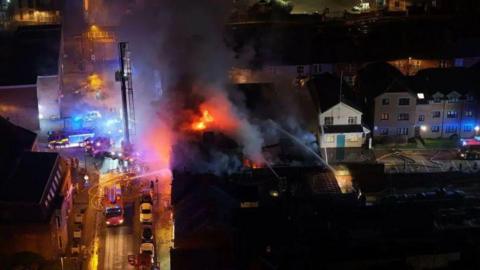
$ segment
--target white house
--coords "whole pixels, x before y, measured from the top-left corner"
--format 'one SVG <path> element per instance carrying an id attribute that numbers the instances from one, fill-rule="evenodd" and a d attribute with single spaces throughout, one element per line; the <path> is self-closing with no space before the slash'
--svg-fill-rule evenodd
<path id="1" fill-rule="evenodd" d="M 320 113 L 319 118 L 321 142 L 321 148 L 342 148 L 361 147 L 365 142 L 367 135 L 371 131 L 362 125 L 362 117 L 363 113 L 357 109 L 343 102 L 339 102 L 322 113 Z"/>

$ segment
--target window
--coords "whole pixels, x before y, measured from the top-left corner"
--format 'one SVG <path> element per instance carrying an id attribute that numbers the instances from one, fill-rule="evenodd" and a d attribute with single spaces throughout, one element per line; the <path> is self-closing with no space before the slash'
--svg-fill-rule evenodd
<path id="1" fill-rule="evenodd" d="M 350 142 L 358 142 L 360 140 L 358 136 L 350 136 L 352 137 L 348 137 L 347 141 Z"/>
<path id="2" fill-rule="evenodd" d="M 55 219 L 57 227 L 58 228 L 62 227 L 61 226 L 60 217 L 59 216 L 55 216 Z"/>
<path id="3" fill-rule="evenodd" d="M 431 129 L 432 133 L 438 133 L 440 131 L 440 127 L 438 126 L 432 126 Z"/>
<path id="4" fill-rule="evenodd" d="M 409 120 L 409 114 L 407 113 L 399 113 L 397 119 L 399 121 L 405 121 Z"/>
<path id="5" fill-rule="evenodd" d="M 388 120 L 389 118 L 389 114 L 387 113 L 382 113 L 381 116 L 381 120 Z"/>
<path id="6" fill-rule="evenodd" d="M 439 97 L 434 97 L 434 103 L 441 103 L 441 98 Z"/>
<path id="7" fill-rule="evenodd" d="M 466 100 L 472 102 L 470 101 L 474 101 L 474 96 L 472 95 L 467 95 L 466 98 Z"/>
<path id="8" fill-rule="evenodd" d="M 400 6 L 400 1 L 398 0 L 396 0 L 394 4 L 395 6 L 395 8 L 399 8 Z"/>
<path id="9" fill-rule="evenodd" d="M 457 112 L 455 111 L 448 111 L 447 114 L 447 118 L 457 118 Z"/>
<path id="10" fill-rule="evenodd" d="M 397 135 L 408 135 L 408 128 L 397 128 Z"/>
<path id="11" fill-rule="evenodd" d="M 382 101 L 382 105 L 389 105 L 390 104 L 389 99 L 390 98 L 383 98 Z"/>
<path id="12" fill-rule="evenodd" d="M 441 116 L 441 112 L 439 111 L 433 111 L 432 114 L 432 118 L 440 118 Z"/>
<path id="13" fill-rule="evenodd" d="M 447 127 L 446 125 L 445 132 L 448 133 L 453 133 L 457 132 L 457 126 L 455 125 L 448 125 Z"/>
<path id="14" fill-rule="evenodd" d="M 297 66 L 297 73 L 299 74 L 303 74 L 304 72 L 304 66 Z"/>
<path id="15" fill-rule="evenodd" d="M 464 125 L 464 130 L 462 131 L 467 132 L 471 132 L 473 130 L 473 126 L 471 125 Z"/>
<path id="16" fill-rule="evenodd" d="M 404 106 L 406 105 L 410 105 L 410 99 L 408 98 L 399 98 L 398 103 L 398 105 Z"/>
<path id="17" fill-rule="evenodd" d="M 473 117 L 473 112 L 471 111 L 465 111 L 465 117 Z"/>
<path id="18" fill-rule="evenodd" d="M 420 122 L 426 121 L 425 120 L 425 115 L 419 115 L 418 120 Z"/>
<path id="19" fill-rule="evenodd" d="M 380 130 L 380 134 L 383 135 L 388 135 L 388 128 L 381 128 Z"/>
<path id="20" fill-rule="evenodd" d="M 348 117 L 348 123 L 349 125 L 353 125 L 357 124 L 357 117 L 355 116 L 353 117 Z"/>
<path id="21" fill-rule="evenodd" d="M 312 73 L 315 74 L 320 74 L 322 70 L 321 65 L 319 64 L 314 64 L 312 67 Z"/>
<path id="22" fill-rule="evenodd" d="M 334 121 L 334 118 L 332 117 L 325 117 L 324 120 L 324 125 L 333 125 Z"/>
<path id="23" fill-rule="evenodd" d="M 460 100 L 456 97 L 451 97 L 448 99 L 448 103 L 456 103 Z"/>
<path id="24" fill-rule="evenodd" d="M 326 142 L 329 143 L 334 143 L 335 139 L 335 136 L 333 135 L 327 135 L 326 138 Z"/>

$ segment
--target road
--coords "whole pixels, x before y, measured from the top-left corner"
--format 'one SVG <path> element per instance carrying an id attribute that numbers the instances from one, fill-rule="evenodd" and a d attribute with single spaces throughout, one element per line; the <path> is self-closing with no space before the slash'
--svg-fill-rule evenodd
<path id="1" fill-rule="evenodd" d="M 123 226 L 115 227 L 109 227 L 105 228 L 105 237 L 103 247 L 103 267 L 104 270 L 113 270 L 134 269 L 134 267 L 128 264 L 128 255 L 135 254 L 133 239 L 133 227 L 132 220 L 134 215 L 133 206 L 132 205 L 125 207 L 125 218 L 126 222 Z"/>

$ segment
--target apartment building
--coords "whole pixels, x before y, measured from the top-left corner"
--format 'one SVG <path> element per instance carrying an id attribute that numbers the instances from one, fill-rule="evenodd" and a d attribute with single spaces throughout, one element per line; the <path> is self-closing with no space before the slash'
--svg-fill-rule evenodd
<path id="1" fill-rule="evenodd" d="M 393 137 L 406 139 L 415 137 L 428 138 L 449 138 L 456 136 L 463 138 L 471 138 L 477 135 L 479 128 L 479 118 L 478 100 L 473 92 L 469 91 L 455 90 L 450 91 L 446 90 L 432 91 L 414 91 L 406 86 L 398 87 L 401 83 L 396 82 L 396 85 L 375 98 L 374 131 L 374 137 L 378 139 L 380 138 Z"/>

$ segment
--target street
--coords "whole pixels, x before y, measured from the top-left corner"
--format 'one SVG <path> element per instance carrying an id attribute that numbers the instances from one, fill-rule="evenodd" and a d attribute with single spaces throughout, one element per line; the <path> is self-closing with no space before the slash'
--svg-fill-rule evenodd
<path id="1" fill-rule="evenodd" d="M 103 267 L 99 269 L 107 270 L 122 269 L 134 269 L 134 267 L 128 264 L 128 255 L 135 254 L 136 250 L 134 250 L 133 239 L 134 238 L 132 225 L 133 211 L 132 205 L 125 208 L 125 224 L 118 227 L 104 227 L 105 235 L 104 244 L 102 244 L 103 256 L 102 254 L 99 261 L 103 261 Z"/>

